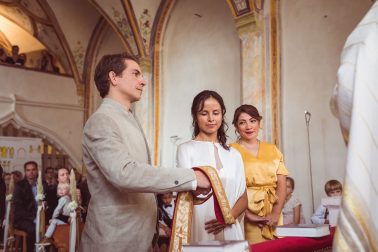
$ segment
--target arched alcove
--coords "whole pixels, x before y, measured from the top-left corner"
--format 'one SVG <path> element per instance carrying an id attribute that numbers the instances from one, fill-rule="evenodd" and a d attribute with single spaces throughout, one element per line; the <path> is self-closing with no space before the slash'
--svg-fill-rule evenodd
<path id="1" fill-rule="evenodd" d="M 160 129 L 160 156 L 162 165 L 174 165 L 176 144 L 192 138 L 190 107 L 194 96 L 202 90 L 208 89 L 217 91 L 223 98 L 228 111 L 226 115 L 227 122 L 231 125 L 232 114 L 235 108 L 240 105 L 240 84 L 241 80 L 240 53 L 240 42 L 232 15 L 226 2 L 220 2 L 216 0 L 208 0 L 204 1 L 177 1 L 174 5 L 165 28 L 161 51 L 161 70 Z M 230 125 L 228 133 L 234 140 L 234 129 Z"/>
<path id="2" fill-rule="evenodd" d="M 39 125 L 29 122 L 23 119 L 15 112 L 12 112 L 7 115 L 1 118 L 0 119 L 0 136 L 23 137 L 39 138 L 42 139 L 43 145 L 43 149 L 41 150 L 42 160 L 42 169 L 43 169 L 49 166 L 56 167 L 60 167 L 64 166 L 70 168 L 76 167 L 81 171 L 81 162 L 75 158 L 75 157 L 68 147 L 67 147 L 61 139 L 48 129 Z"/>

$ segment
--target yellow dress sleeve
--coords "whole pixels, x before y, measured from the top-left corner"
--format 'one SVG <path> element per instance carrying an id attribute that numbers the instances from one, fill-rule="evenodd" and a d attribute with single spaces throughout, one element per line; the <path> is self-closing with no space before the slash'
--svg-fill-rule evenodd
<path id="1" fill-rule="evenodd" d="M 285 166 L 284 161 L 283 155 L 282 154 L 278 148 L 276 146 L 275 148 L 276 150 L 280 160 L 279 163 L 277 171 L 277 175 L 286 175 L 286 177 L 289 173 Z"/>

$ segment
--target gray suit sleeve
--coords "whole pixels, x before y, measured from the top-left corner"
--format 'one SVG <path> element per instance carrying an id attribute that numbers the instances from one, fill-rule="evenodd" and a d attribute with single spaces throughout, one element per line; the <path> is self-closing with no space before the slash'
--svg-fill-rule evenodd
<path id="1" fill-rule="evenodd" d="M 112 118 L 103 114 L 98 114 L 92 116 L 84 128 L 83 144 L 84 158 L 86 164 L 94 162 L 106 179 L 114 186 L 122 190 L 134 192 L 147 192 L 162 193 L 172 191 L 188 191 L 192 190 L 192 183 L 195 178 L 194 170 L 188 169 L 179 169 L 158 167 L 154 167 L 145 163 L 138 162 L 131 156 L 125 143 L 126 139 L 122 139 L 120 130 Z"/>

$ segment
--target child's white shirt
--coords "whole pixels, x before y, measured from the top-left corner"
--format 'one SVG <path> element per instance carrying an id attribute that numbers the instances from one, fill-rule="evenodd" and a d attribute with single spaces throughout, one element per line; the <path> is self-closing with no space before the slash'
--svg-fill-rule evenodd
<path id="1" fill-rule="evenodd" d="M 326 219 L 326 215 L 327 207 L 322 204 L 321 203 L 315 212 L 312 216 L 311 219 L 312 223 L 317 224 L 324 224 Z"/>

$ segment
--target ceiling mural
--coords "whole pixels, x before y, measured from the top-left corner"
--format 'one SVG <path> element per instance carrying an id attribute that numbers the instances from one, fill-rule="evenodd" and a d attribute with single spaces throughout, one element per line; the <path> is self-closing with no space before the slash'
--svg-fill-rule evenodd
<path id="1" fill-rule="evenodd" d="M 86 53 L 84 46 L 81 41 L 77 41 L 75 46 L 73 48 L 73 56 L 76 63 L 77 68 L 82 78 L 83 74 L 84 66 L 85 53 Z"/>
<path id="2" fill-rule="evenodd" d="M 24 7 L 24 9 L 28 11 L 34 18 L 45 20 L 47 21 L 48 19 L 46 15 L 46 14 L 36 0 L 21 0 L 20 3 L 20 5 Z"/>
<path id="3" fill-rule="evenodd" d="M 151 14 L 150 14 L 148 9 L 144 9 L 142 14 L 141 15 L 138 20 L 139 25 L 141 34 L 142 35 L 144 47 L 145 47 L 147 52 L 149 51 L 149 45 L 151 33 L 152 25 L 152 19 Z"/>
<path id="4" fill-rule="evenodd" d="M 70 65 L 62 45 L 53 27 L 52 26 L 48 26 L 40 23 L 37 23 L 37 29 L 36 36 L 46 47 L 59 61 L 64 68 L 64 73 L 71 75 L 72 73 Z"/>
<path id="5" fill-rule="evenodd" d="M 28 0 L 26 1 L 12 1 L 11 4 L 0 1 L 0 15 L 6 18 L 16 24 L 21 28 L 37 39 L 54 56 L 57 62 L 62 66 L 61 73 L 68 74 L 68 75 L 72 74 L 71 67 L 68 61 L 66 54 L 63 49 L 62 43 L 58 39 L 55 28 L 50 21 L 46 19 L 46 15 L 37 0 Z M 19 44 L 21 52 L 23 50 L 23 46 Z M 24 43 L 28 43 L 26 40 Z"/>
<path id="6" fill-rule="evenodd" d="M 43 49 L 37 49 L 41 52 L 45 49 L 51 53 L 61 69 L 61 74 L 72 75 L 79 89 L 84 90 L 81 86 L 89 84 L 84 82 L 86 73 L 85 67 L 88 61 L 94 60 L 95 55 L 88 53 L 89 45 L 97 44 L 101 44 L 101 40 L 98 36 L 94 36 L 98 23 L 103 20 L 108 23 L 107 29 L 111 29 L 120 37 L 123 42 L 124 50 L 141 57 L 150 57 L 151 45 L 151 35 L 153 32 L 153 27 L 159 7 L 163 1 L 157 0 L 152 1 L 148 0 L 67 0 L 63 1 L 49 0 L 0 0 L 0 15 L 18 26 L 41 43 Z M 7 36 L 12 35 L 3 31 L 0 26 L 1 34 L 1 46 L 9 51 L 11 43 Z M 35 54 L 34 50 L 29 52 Z"/>
<path id="7" fill-rule="evenodd" d="M 24 11 L 21 10 L 21 8 L 8 6 L 2 5 L 0 3 L 0 14 L 18 25 L 31 34 L 35 33 L 32 22 L 32 18 L 31 20 L 28 15 L 26 15 Z"/>
<path id="8" fill-rule="evenodd" d="M 96 8 L 105 18 L 117 32 L 121 37 L 124 42 L 126 42 L 125 45 L 130 53 L 137 55 L 138 51 L 135 41 L 134 36 L 126 15 L 124 6 L 122 1 L 116 0 L 89 0 Z"/>
<path id="9" fill-rule="evenodd" d="M 57 24 L 60 27 L 59 31 L 64 39 L 69 49 L 69 55 L 75 63 L 72 67 L 76 68 L 78 75 L 77 77 L 81 83 L 83 79 L 84 63 L 86 55 L 86 48 L 87 48 L 94 29 L 100 17 L 101 17 L 98 11 L 88 1 L 67 0 L 63 1 L 47 1 L 55 17 Z M 83 15 L 83 10 L 85 10 L 85 15 Z"/>
<path id="10" fill-rule="evenodd" d="M 11 49 L 11 45 L 12 46 L 8 39 L 3 33 L 4 32 L 0 31 L 0 47 L 1 47 L 8 53 L 10 53 Z"/>
<path id="11" fill-rule="evenodd" d="M 113 7 L 112 8 L 112 18 L 115 22 L 115 23 L 122 33 L 122 34 L 126 39 L 131 47 L 133 54 L 138 54 L 138 52 L 131 29 L 126 17 L 123 12 L 118 10 Z"/>
<path id="12" fill-rule="evenodd" d="M 152 29 L 157 12 L 161 2 L 160 0 L 153 1 L 147 0 L 130 0 L 134 14 L 137 21 L 142 38 L 144 47 L 148 56 L 150 53 L 150 49 L 151 37 Z"/>

